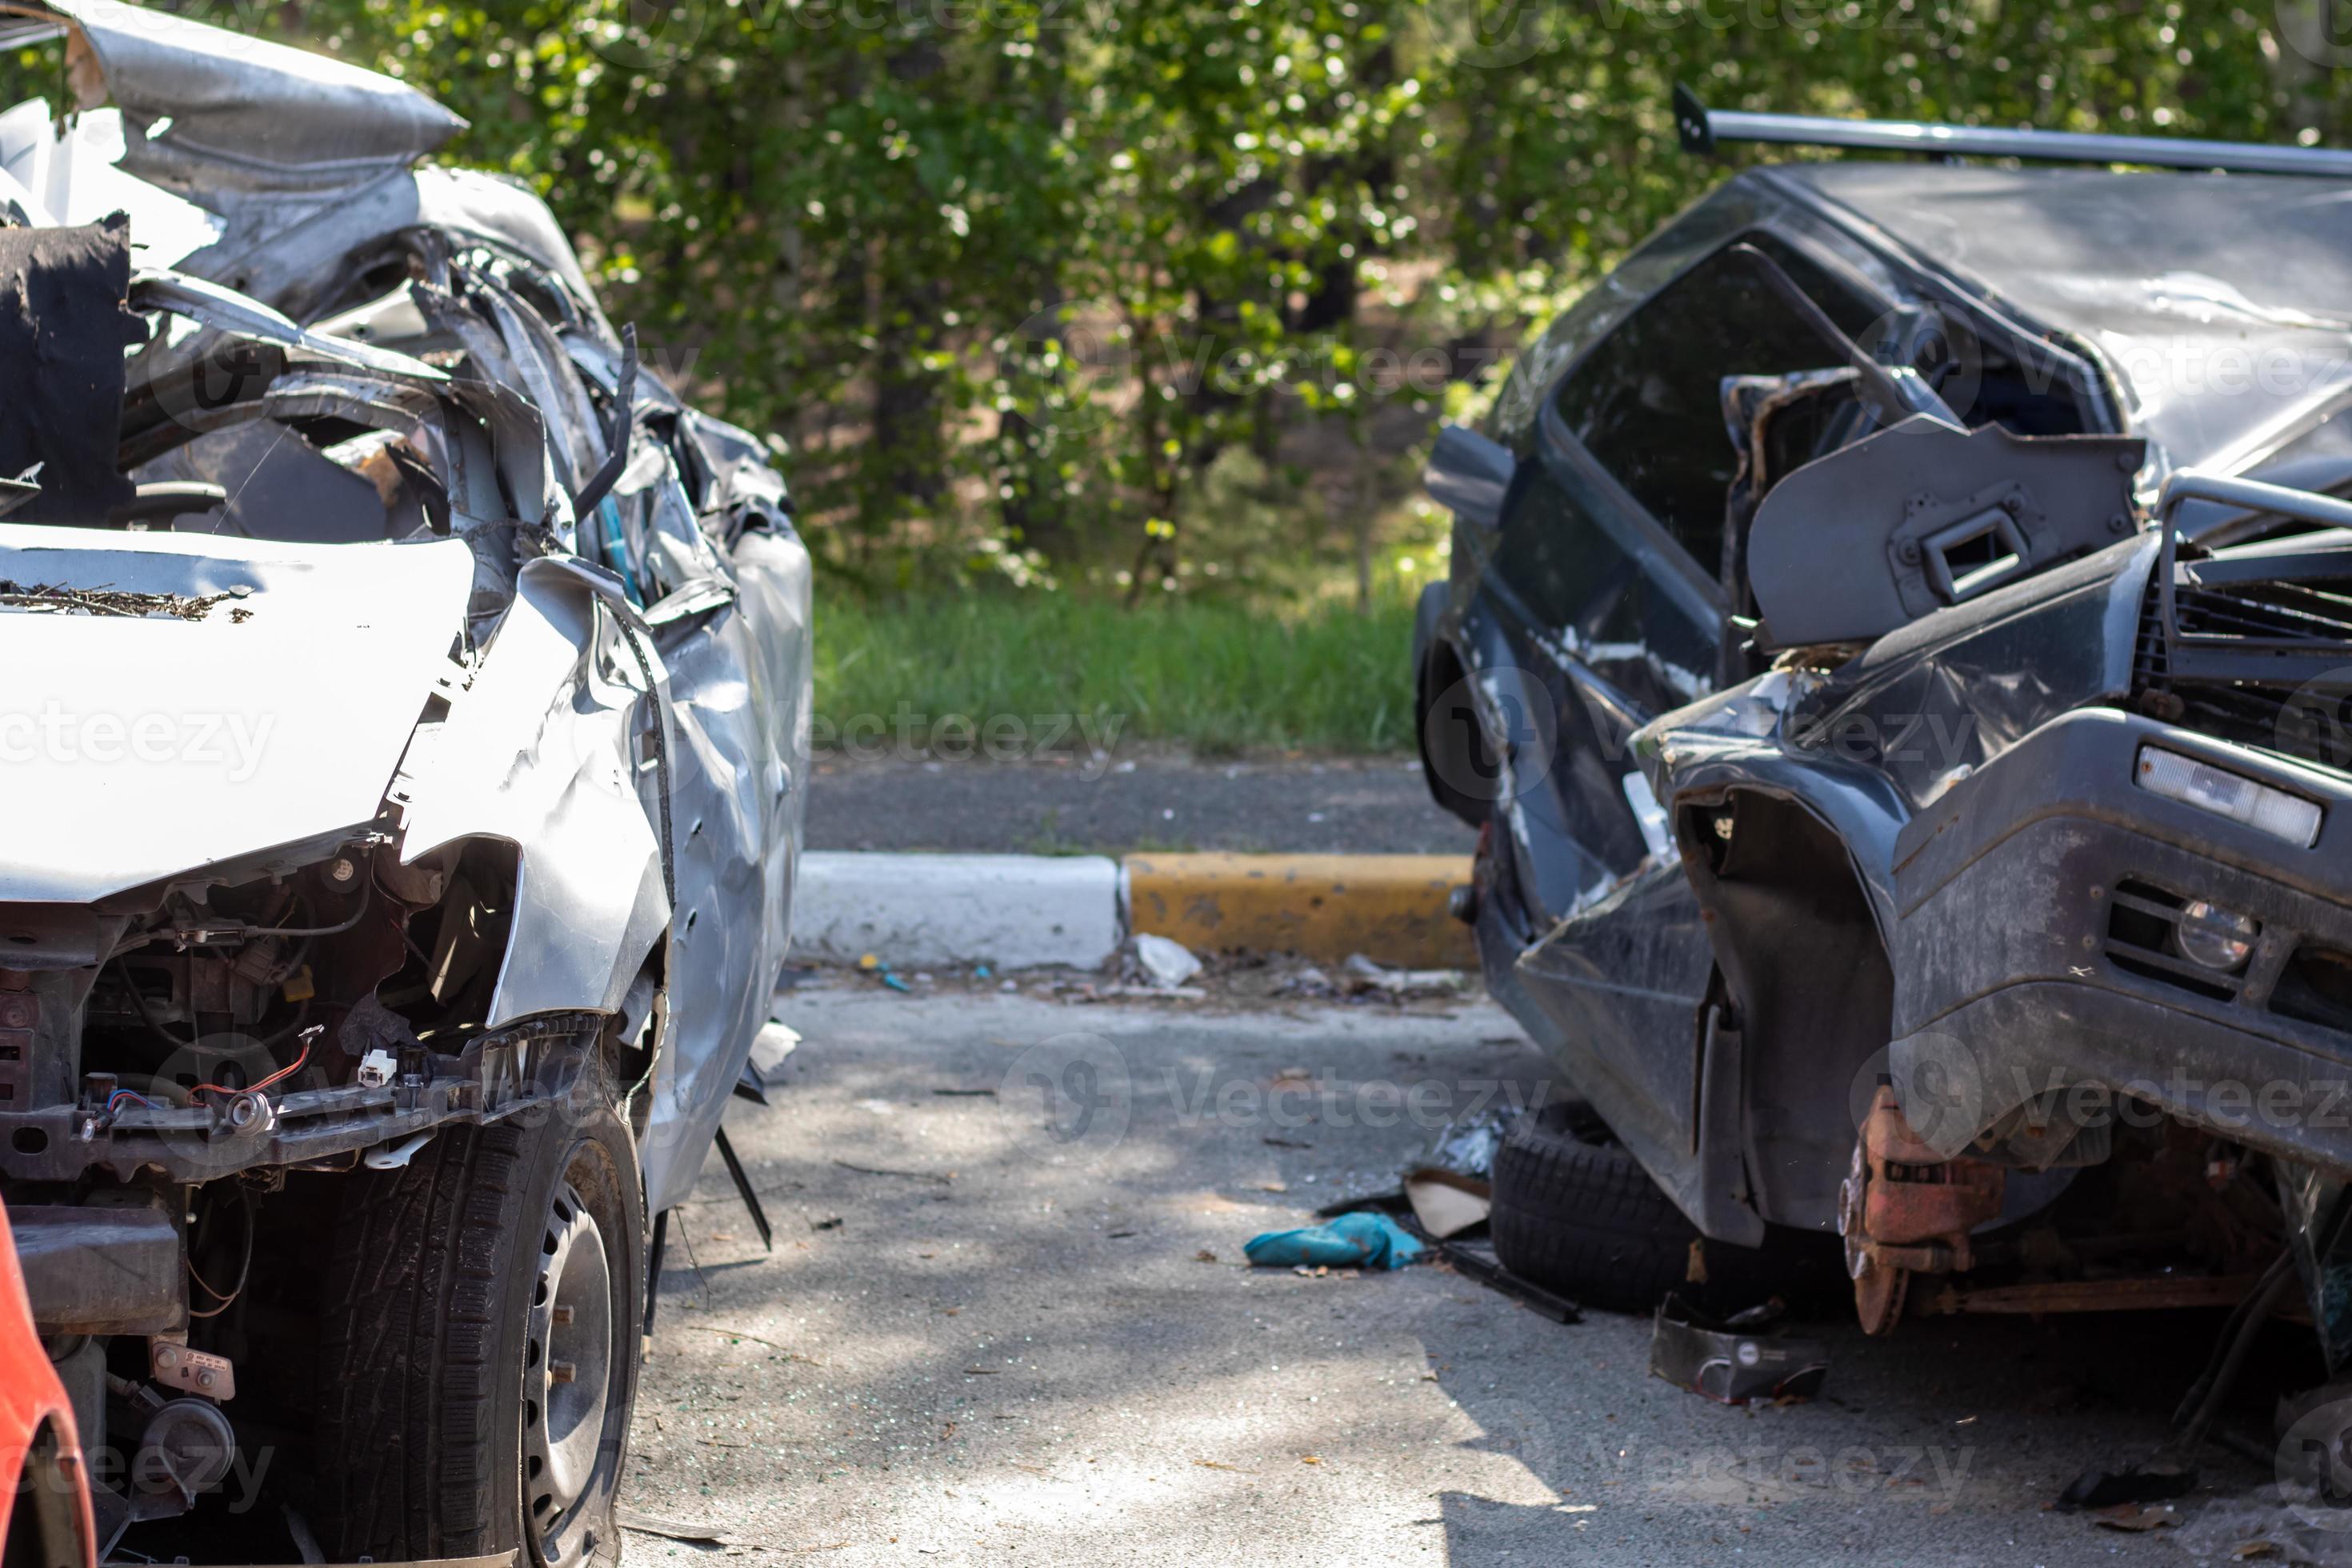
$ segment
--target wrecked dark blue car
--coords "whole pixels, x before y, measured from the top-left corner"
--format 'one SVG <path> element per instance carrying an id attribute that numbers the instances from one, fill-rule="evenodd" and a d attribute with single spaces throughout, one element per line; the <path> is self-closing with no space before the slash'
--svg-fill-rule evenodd
<path id="1" fill-rule="evenodd" d="M 1715 115 L 1683 99 L 1685 140 L 1801 141 L 2175 167 L 2156 173 L 1958 162 L 1816 162 L 1749 167 L 1662 230 L 1548 330 L 1520 361 L 1483 429 L 1443 432 L 1427 483 L 1454 514 L 1452 576 L 1423 599 L 1414 646 L 1424 770 L 1437 801 L 1481 829 L 1474 885 L 1460 893 L 1493 992 L 1559 1062 L 1577 1102 L 1526 1122 L 1496 1167 L 1496 1244 L 1512 1268 L 1584 1299 L 1642 1306 L 1685 1281 L 1765 1279 L 1821 1251 L 1873 1332 L 1920 1313 L 2233 1303 L 2303 1282 L 2332 1368 L 2352 1352 L 2343 1233 L 2352 1156 L 2352 160 L 2338 153 Z"/>

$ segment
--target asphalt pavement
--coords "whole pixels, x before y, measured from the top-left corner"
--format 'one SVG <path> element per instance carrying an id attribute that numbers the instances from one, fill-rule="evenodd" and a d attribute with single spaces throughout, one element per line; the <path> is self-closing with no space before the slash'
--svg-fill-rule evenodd
<path id="1" fill-rule="evenodd" d="M 944 982 L 905 996 L 844 973 L 781 994 L 778 1016 L 804 1035 L 765 1108 L 736 1102 L 726 1121 L 777 1226 L 774 1252 L 764 1252 L 715 1158 L 674 1226 L 624 1501 L 726 1540 L 706 1547 L 632 1532 L 626 1551 L 640 1564 L 724 1552 L 840 1563 L 1690 1563 L 2058 1564 L 2185 1561 L 2184 1540 L 2222 1550 L 2244 1531 L 2199 1517 L 2267 1478 L 2221 1454 L 2165 1529 L 2125 1532 L 2048 1507 L 2072 1476 L 2154 1451 L 2210 1320 L 1916 1321 L 1878 1342 L 1842 1321 L 1816 1325 L 1833 1352 L 1823 1397 L 1811 1404 L 1726 1409 L 1648 1375 L 1649 1322 L 1599 1311 L 1562 1326 L 1442 1266 L 1321 1278 L 1242 1266 L 1249 1236 L 1306 1223 L 1318 1204 L 1382 1184 L 1450 1113 L 1539 1088 L 1547 1068 L 1506 1016 L 1481 999 L 1421 1005 L 1095 1002 Z"/>
<path id="2" fill-rule="evenodd" d="M 1109 755 L 1061 754 L 1009 762 L 821 758 L 808 800 L 807 847 L 820 850 L 930 851 L 1052 854 L 1214 850 L 1254 853 L 1471 853 L 1475 832 L 1435 808 L 1412 759 L 1281 758 L 1202 762 L 1181 753 L 1128 748 Z"/>

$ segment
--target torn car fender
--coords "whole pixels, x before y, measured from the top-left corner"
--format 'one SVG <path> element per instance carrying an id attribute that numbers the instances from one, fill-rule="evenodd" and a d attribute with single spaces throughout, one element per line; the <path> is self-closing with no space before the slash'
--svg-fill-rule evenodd
<path id="1" fill-rule="evenodd" d="M 502 838 L 520 850 L 516 909 L 487 1027 L 547 1010 L 615 1010 L 668 922 L 670 908 L 658 818 L 639 782 L 635 754 L 648 697 L 667 738 L 666 672 L 640 628 L 636 651 L 623 636 L 628 609 L 604 595 L 593 566 L 554 556 L 525 562 L 518 574 L 516 598 L 467 689 L 455 695 L 446 721 L 422 725 L 391 795 L 404 816 L 404 864 L 466 837 Z M 638 663 L 639 650 L 653 665 L 651 691 Z"/>
<path id="2" fill-rule="evenodd" d="M 1908 804 L 1884 774 L 1793 743 L 1784 723 L 1821 681 L 1806 671 L 1773 671 L 1656 719 L 1632 736 L 1633 751 L 1657 799 L 1666 805 L 1671 827 L 1687 858 L 1693 852 L 1685 805 L 1718 801 L 1735 791 L 1752 790 L 1796 804 L 1820 820 L 1845 847 L 1854 879 L 1866 896 L 1882 940 L 1890 943 L 1897 912 L 1892 872 L 1895 839 L 1912 815 Z"/>
<path id="3" fill-rule="evenodd" d="M 751 531 L 730 550 L 735 594 L 670 620 L 666 601 L 648 611 L 679 698 L 671 717 L 676 899 L 665 973 L 672 1002 L 662 1049 L 653 1065 L 648 1123 L 639 1144 L 649 1212 L 658 1212 L 688 1197 L 754 1040 L 769 1020 L 790 933 L 790 904 L 808 769 L 811 707 L 806 647 L 812 592 L 809 553 L 792 535 Z"/>

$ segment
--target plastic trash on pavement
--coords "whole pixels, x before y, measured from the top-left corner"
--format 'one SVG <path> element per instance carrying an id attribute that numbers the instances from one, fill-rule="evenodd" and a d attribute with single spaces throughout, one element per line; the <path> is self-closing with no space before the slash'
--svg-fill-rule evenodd
<path id="1" fill-rule="evenodd" d="M 1133 939 L 1135 955 L 1147 978 L 1155 986 L 1164 989 L 1179 987 L 1201 973 L 1203 966 L 1200 959 L 1181 944 L 1166 937 L 1150 933 L 1138 933 Z"/>
<path id="2" fill-rule="evenodd" d="M 1423 1258 L 1426 1245 L 1383 1213 L 1360 1211 L 1343 1215 L 1325 1225 L 1295 1230 L 1260 1234 L 1244 1244 L 1244 1252 L 1253 1264 L 1265 1267 L 1318 1266 L 1381 1269 L 1402 1268 Z"/>

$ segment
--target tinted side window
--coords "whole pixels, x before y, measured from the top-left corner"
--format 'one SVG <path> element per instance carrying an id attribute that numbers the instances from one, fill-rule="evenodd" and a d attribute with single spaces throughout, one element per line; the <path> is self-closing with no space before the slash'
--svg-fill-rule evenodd
<path id="1" fill-rule="evenodd" d="M 1717 253 L 1684 273 L 1595 345 L 1556 393 L 1556 407 L 1568 429 L 1712 575 L 1720 567 L 1726 495 L 1738 464 L 1721 405 L 1720 384 L 1726 375 L 1784 374 L 1840 363 L 1838 353 L 1789 310 L 1753 265 Z M 1851 336 L 1865 329 L 1873 314 L 1869 306 L 1805 258 L 1768 235 L 1749 234 L 1742 241 L 1766 253 Z"/>

